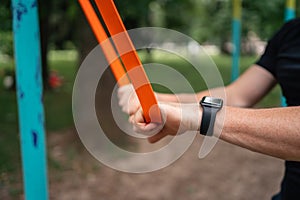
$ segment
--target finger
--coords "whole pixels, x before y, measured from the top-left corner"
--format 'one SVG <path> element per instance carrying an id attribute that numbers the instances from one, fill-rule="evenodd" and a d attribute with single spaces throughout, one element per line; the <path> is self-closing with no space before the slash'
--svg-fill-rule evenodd
<path id="1" fill-rule="evenodd" d="M 131 106 L 127 108 L 128 114 L 131 115 L 132 115 L 138 111 L 139 107 L 137 106 Z"/>
<path id="2" fill-rule="evenodd" d="M 134 124 L 134 115 L 130 115 L 129 120 L 128 118 L 129 123 Z"/>
<path id="3" fill-rule="evenodd" d="M 132 90 L 133 88 L 132 84 L 128 84 L 123 86 L 122 86 L 118 88 L 118 92 L 123 93 L 121 92 L 126 92 L 128 90 Z"/>
<path id="4" fill-rule="evenodd" d="M 151 143 L 156 143 L 157 142 L 168 135 L 165 131 L 163 131 L 159 132 L 159 133 L 152 136 L 148 138 L 148 141 Z"/>
<path id="5" fill-rule="evenodd" d="M 158 131 L 158 127 L 159 125 L 155 123 L 148 123 L 150 124 L 142 123 L 139 123 L 135 124 L 135 125 L 133 129 L 136 133 L 141 133 L 141 134 L 149 136 L 149 135 L 153 135 L 153 132 L 157 133 Z"/>
<path id="6" fill-rule="evenodd" d="M 131 84 L 129 84 L 124 86 L 123 86 L 119 88 L 118 87 L 117 95 L 120 100 L 124 95 L 132 93 L 133 89 Z"/>
<path id="7" fill-rule="evenodd" d="M 119 105 L 124 105 L 128 104 L 130 97 L 130 95 L 126 94 L 125 94 L 119 97 Z"/>
<path id="8" fill-rule="evenodd" d="M 138 109 L 134 110 L 132 107 L 134 106 L 130 106 L 130 102 L 129 104 L 130 99 L 129 99 L 125 97 L 125 98 L 120 99 L 119 102 L 119 106 L 121 107 L 122 111 L 130 115 L 134 114 L 137 110 Z M 132 110 L 129 110 L 130 109 Z"/>
<path id="9" fill-rule="evenodd" d="M 135 123 L 145 123 L 145 120 L 143 115 L 143 111 L 144 110 L 140 109 L 134 114 L 134 119 Z"/>
<path id="10" fill-rule="evenodd" d="M 119 88 L 117 92 L 118 99 L 119 98 L 120 98 L 125 94 L 126 90 L 123 88 L 124 86 L 120 88 Z"/>

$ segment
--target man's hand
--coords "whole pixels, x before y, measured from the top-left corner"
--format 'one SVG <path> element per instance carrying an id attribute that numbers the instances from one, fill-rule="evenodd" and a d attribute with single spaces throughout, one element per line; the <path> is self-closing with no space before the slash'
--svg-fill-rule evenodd
<path id="1" fill-rule="evenodd" d="M 130 116 L 129 120 L 133 125 L 135 132 L 143 134 L 149 137 L 149 142 L 154 143 L 158 141 L 168 135 L 174 135 L 181 134 L 185 132 L 191 130 L 195 130 L 193 131 L 199 130 L 201 120 L 202 112 L 199 104 L 158 104 L 161 111 L 163 124 L 151 123 L 147 124 L 144 119 L 142 109 L 138 109 L 136 113 Z"/>
<path id="2" fill-rule="evenodd" d="M 123 112 L 124 112 L 130 115 L 135 113 L 140 108 L 140 104 L 138 98 L 132 85 L 133 84 L 129 84 L 119 88 L 118 91 L 119 104 L 121 107 Z"/>

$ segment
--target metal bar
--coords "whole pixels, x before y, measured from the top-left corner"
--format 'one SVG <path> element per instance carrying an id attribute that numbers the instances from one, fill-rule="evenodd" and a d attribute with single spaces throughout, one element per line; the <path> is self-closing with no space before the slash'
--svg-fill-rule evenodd
<path id="1" fill-rule="evenodd" d="M 25 199 L 30 200 L 44 200 L 48 199 L 47 180 L 46 141 L 45 143 L 44 114 L 42 98 L 42 85 L 41 70 L 40 47 L 40 42 L 38 18 L 37 1 L 35 0 L 12 0 L 13 18 L 14 44 L 16 67 L 17 93 L 19 116 L 19 125 L 21 141 L 22 166 L 23 170 L 24 184 Z"/>
<path id="2" fill-rule="evenodd" d="M 296 11 L 295 13 L 296 7 L 296 1 L 294 0 L 286 0 L 285 17 L 285 22 L 286 22 L 295 18 L 296 16 Z M 282 107 L 286 107 L 287 106 L 286 99 L 282 94 L 281 97 L 281 105 Z"/>
<path id="3" fill-rule="evenodd" d="M 240 50 L 240 46 L 241 18 L 241 0 L 233 0 L 233 10 L 232 29 L 232 41 L 233 45 L 232 52 L 232 68 L 231 81 L 233 81 L 237 79 L 239 75 L 239 70 Z"/>
<path id="4" fill-rule="evenodd" d="M 295 13 L 296 7 L 296 0 L 286 0 L 285 18 L 285 21 L 288 21 L 295 18 L 296 16 L 296 11 Z"/>

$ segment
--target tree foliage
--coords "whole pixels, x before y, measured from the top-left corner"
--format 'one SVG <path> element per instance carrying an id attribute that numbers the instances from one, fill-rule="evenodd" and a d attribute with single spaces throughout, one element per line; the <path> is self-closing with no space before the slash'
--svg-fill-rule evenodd
<path id="1" fill-rule="evenodd" d="M 191 36 L 195 39 L 202 43 L 207 42 L 219 44 L 230 40 L 231 36 L 232 5 L 232 1 L 228 0 L 187 0 L 183 1 L 179 0 L 146 0 L 142 1 L 126 0 L 116 0 L 116 3 L 121 14 L 126 23 L 126 28 L 134 28 L 140 26 L 160 26 L 180 31 Z M 272 36 L 273 33 L 283 24 L 285 5 L 285 0 L 261 1 L 242 0 L 242 37 L 246 37 L 249 31 L 255 32 L 259 37 L 265 40 Z"/>
<path id="2" fill-rule="evenodd" d="M 134 0 L 114 0 L 125 24 L 128 29 L 146 26 L 159 26 L 174 29 L 189 35 L 200 42 L 206 42 L 220 44 L 231 39 L 232 0 L 142 0 L 138 1 Z M 56 0 L 50 1 L 39 1 L 40 9 L 41 31 L 48 44 L 47 50 L 50 48 L 58 49 L 71 48 L 73 43 L 79 50 L 83 48 L 82 39 L 87 40 L 92 40 L 94 39 L 92 34 L 88 26 L 77 1 Z M 250 30 L 254 32 L 263 39 L 268 39 L 279 26 L 283 23 L 285 4 L 284 0 L 261 1 L 243 0 L 242 25 L 242 37 L 245 37 Z M 6 53 L 11 54 L 11 48 L 8 46 L 12 44 L 11 37 L 7 36 L 12 34 L 11 0 L 2 0 L 0 6 L 0 51 Z M 298 3 L 298 11 L 300 6 Z"/>

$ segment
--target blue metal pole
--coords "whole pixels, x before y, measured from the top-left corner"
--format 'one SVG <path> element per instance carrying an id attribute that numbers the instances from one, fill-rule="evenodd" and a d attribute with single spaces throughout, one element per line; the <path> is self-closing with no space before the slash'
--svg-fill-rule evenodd
<path id="1" fill-rule="evenodd" d="M 44 123 L 44 114 L 42 98 L 42 85 L 41 70 L 39 26 L 38 19 L 37 0 L 12 0 L 13 20 L 14 44 L 16 68 L 17 89 L 17 93 L 19 116 L 19 126 L 21 142 L 22 167 L 23 171 L 25 200 L 48 200 L 47 179 L 47 171 Z"/>
<path id="2" fill-rule="evenodd" d="M 296 1 L 294 0 L 287 0 L 286 2 L 285 17 L 285 21 L 288 21 L 295 18 L 296 16 L 295 8 L 296 6 Z"/>
<path id="3" fill-rule="evenodd" d="M 290 20 L 295 18 L 296 16 L 295 8 L 296 6 L 296 1 L 294 0 L 286 0 L 285 16 L 285 20 L 286 22 Z M 281 104 L 283 107 L 287 106 L 286 100 L 284 96 L 281 96 Z"/>
<path id="4" fill-rule="evenodd" d="M 240 42 L 241 22 L 241 0 L 233 0 L 233 11 L 232 30 L 232 41 L 233 45 L 232 52 L 232 68 L 231 81 L 233 81 L 237 79 L 239 75 L 239 69 L 240 49 Z"/>

